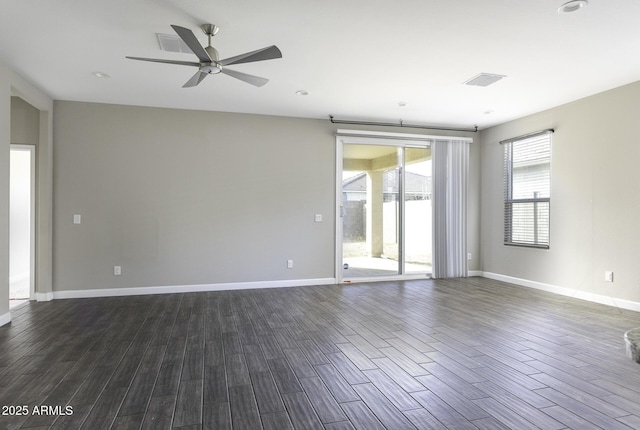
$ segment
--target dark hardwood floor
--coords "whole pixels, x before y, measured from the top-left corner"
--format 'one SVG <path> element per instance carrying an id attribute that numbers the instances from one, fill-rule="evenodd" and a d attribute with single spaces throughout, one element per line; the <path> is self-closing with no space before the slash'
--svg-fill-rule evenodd
<path id="1" fill-rule="evenodd" d="M 640 324 L 640 314 L 480 278 L 469 278 L 291 288 L 67 300 L 28 304 L 12 312 L 13 323 L 0 328 L 0 428 L 77 429 L 364 429 L 607 429 L 640 429 L 640 366 L 625 356 L 623 332 Z"/>

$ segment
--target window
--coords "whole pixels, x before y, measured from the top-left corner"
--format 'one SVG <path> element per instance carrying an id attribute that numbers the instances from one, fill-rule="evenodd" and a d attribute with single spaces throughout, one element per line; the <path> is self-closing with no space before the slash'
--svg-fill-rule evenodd
<path id="1" fill-rule="evenodd" d="M 547 130 L 540 132 L 500 142 L 504 144 L 504 208 L 505 212 L 504 239 L 505 245 L 512 245 L 545 248 L 549 248 L 550 206 L 550 169 L 551 147 L 551 134 L 554 130 Z"/>

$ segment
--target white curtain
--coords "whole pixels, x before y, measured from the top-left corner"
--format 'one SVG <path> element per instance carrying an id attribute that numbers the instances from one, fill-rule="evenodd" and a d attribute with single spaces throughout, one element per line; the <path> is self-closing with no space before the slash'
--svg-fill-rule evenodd
<path id="1" fill-rule="evenodd" d="M 433 236 L 434 240 L 433 267 L 433 278 L 467 277 L 468 273 L 467 250 L 467 197 L 469 154 L 469 140 L 435 140 L 432 147 L 433 165 Z"/>

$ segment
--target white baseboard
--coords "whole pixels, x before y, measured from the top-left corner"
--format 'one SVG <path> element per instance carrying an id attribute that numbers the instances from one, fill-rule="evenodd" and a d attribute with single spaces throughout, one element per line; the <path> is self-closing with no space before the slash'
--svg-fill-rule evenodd
<path id="1" fill-rule="evenodd" d="M 469 272 L 468 270 L 468 277 L 482 277 L 484 272 L 480 271 L 474 271 L 470 270 Z"/>
<path id="2" fill-rule="evenodd" d="M 488 272 L 480 272 L 482 277 L 510 283 L 562 295 L 597 303 L 625 309 L 640 312 L 640 303 L 618 298 L 596 294 L 558 286 L 528 280 L 499 274 Z"/>
<path id="3" fill-rule="evenodd" d="M 46 293 L 36 293 L 35 296 L 36 301 L 40 302 L 51 301 L 54 297 L 54 293 L 52 292 L 48 292 Z"/>
<path id="4" fill-rule="evenodd" d="M 10 312 L 8 312 L 0 316 L 0 326 L 2 326 L 11 322 L 11 316 Z"/>
<path id="5" fill-rule="evenodd" d="M 266 281 L 235 283 L 206 284 L 194 285 L 162 286 L 122 288 L 106 289 L 53 291 L 53 299 L 88 298 L 101 297 L 124 296 L 158 294 L 163 294 L 216 291 L 271 288 L 323 285 L 332 285 L 336 283 L 335 278 L 321 278 L 317 279 L 288 280 L 272 281 Z"/>

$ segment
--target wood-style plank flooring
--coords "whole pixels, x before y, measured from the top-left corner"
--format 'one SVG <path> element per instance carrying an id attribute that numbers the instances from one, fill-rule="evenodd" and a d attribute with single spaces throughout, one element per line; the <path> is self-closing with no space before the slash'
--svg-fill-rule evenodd
<path id="1" fill-rule="evenodd" d="M 640 429 L 640 366 L 625 356 L 623 332 L 640 324 L 640 314 L 481 278 L 466 278 L 291 288 L 65 300 L 29 304 L 12 311 L 13 322 L 0 330 L 0 429 L 280 429 L 394 429 L 607 429 Z"/>

